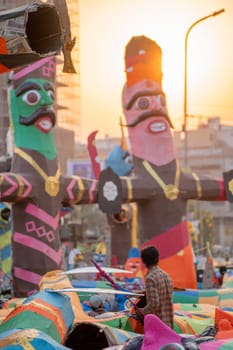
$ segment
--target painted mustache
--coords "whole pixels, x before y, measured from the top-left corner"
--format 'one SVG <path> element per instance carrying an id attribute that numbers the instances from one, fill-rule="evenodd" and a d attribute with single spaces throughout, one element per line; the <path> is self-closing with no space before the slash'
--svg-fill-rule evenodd
<path id="1" fill-rule="evenodd" d="M 54 111 L 50 109 L 45 108 L 41 108 L 36 111 L 29 117 L 25 117 L 21 116 L 19 118 L 19 123 L 26 126 L 29 126 L 33 124 L 42 116 L 49 116 L 51 119 L 53 127 L 54 126 L 56 122 L 56 117 Z"/>
<path id="2" fill-rule="evenodd" d="M 170 119 L 167 114 L 163 112 L 160 112 L 153 110 L 152 111 L 146 112 L 138 116 L 136 120 L 129 124 L 122 125 L 122 126 L 129 127 L 134 127 L 143 121 L 151 117 L 163 117 L 168 121 L 170 126 L 173 128 L 173 126 L 170 120 Z"/>

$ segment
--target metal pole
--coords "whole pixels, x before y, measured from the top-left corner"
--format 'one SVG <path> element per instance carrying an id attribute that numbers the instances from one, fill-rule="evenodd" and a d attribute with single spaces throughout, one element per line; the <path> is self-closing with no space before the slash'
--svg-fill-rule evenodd
<path id="1" fill-rule="evenodd" d="M 188 44 L 188 40 L 189 34 L 193 27 L 197 25 L 199 23 L 211 17 L 217 16 L 225 11 L 225 9 L 220 9 L 222 10 L 216 11 L 206 16 L 201 18 L 193 23 L 188 29 L 185 36 L 185 46 L 184 67 L 184 116 L 183 124 L 184 142 L 184 166 L 187 167 L 188 165 L 188 154 L 187 125 L 187 119 L 188 115 L 187 110 L 187 58 Z"/>

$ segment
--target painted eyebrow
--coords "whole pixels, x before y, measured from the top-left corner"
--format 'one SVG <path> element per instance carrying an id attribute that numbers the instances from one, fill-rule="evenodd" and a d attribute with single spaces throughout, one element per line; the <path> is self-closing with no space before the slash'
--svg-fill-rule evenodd
<path id="1" fill-rule="evenodd" d="M 54 88 L 52 84 L 48 82 L 45 82 L 44 85 L 45 90 L 50 90 L 54 91 Z"/>
<path id="2" fill-rule="evenodd" d="M 138 97 L 145 96 L 151 96 L 162 95 L 166 95 L 161 91 L 156 90 L 148 91 L 144 90 L 146 91 L 139 91 L 134 94 L 130 99 L 126 105 L 125 107 L 128 111 L 132 106 L 132 105 Z"/>
<path id="3" fill-rule="evenodd" d="M 37 83 L 33 82 L 27 82 L 23 84 L 16 89 L 16 95 L 17 97 L 23 94 L 23 93 L 28 91 L 32 89 L 39 90 L 41 90 L 40 84 L 39 86 Z"/>

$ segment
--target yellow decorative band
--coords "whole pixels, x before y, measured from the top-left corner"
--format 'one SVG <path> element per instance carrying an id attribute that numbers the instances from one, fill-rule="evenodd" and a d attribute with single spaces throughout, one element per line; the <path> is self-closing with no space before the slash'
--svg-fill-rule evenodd
<path id="1" fill-rule="evenodd" d="M 145 168 L 151 176 L 160 186 L 163 189 L 165 197 L 170 200 L 172 200 L 172 201 L 177 199 L 179 195 L 179 190 L 180 172 L 180 167 L 178 162 L 176 162 L 176 169 L 175 180 L 174 184 L 165 184 L 163 180 L 156 172 L 151 166 L 148 161 L 144 160 L 142 163 Z"/>
<path id="2" fill-rule="evenodd" d="M 81 178 L 77 176 L 78 177 L 74 177 L 77 179 L 78 188 L 78 192 L 77 197 L 75 203 L 79 203 L 83 197 L 84 193 L 84 191 L 85 187 L 83 182 Z"/>
<path id="3" fill-rule="evenodd" d="M 131 227 L 132 225 L 131 232 L 131 246 L 136 248 L 138 247 L 137 240 L 137 205 L 136 203 L 132 203 L 130 204 L 132 211 L 132 220 Z"/>
<path id="4" fill-rule="evenodd" d="M 126 181 L 128 194 L 127 193 L 127 197 L 128 201 L 131 201 L 133 198 L 133 191 L 131 179 L 128 177 L 123 177 L 125 176 L 121 177 L 122 178 Z"/>
<path id="5" fill-rule="evenodd" d="M 198 198 L 201 198 L 202 196 L 202 192 L 201 183 L 199 178 L 197 174 L 193 172 L 192 173 L 192 174 L 196 182 L 197 192 Z"/>
<path id="6" fill-rule="evenodd" d="M 24 183 L 19 175 L 16 175 L 16 178 L 19 186 L 18 187 L 18 191 L 17 195 L 19 198 L 22 197 L 24 190 Z"/>
<path id="7" fill-rule="evenodd" d="M 56 172 L 55 176 L 48 176 L 42 168 L 35 161 L 32 157 L 21 149 L 16 147 L 15 146 L 14 153 L 17 154 L 31 165 L 39 174 L 44 180 L 45 182 L 45 192 L 49 194 L 50 196 L 55 197 L 58 193 L 60 189 L 60 183 L 59 181 L 61 174 L 59 167 Z"/>
<path id="8" fill-rule="evenodd" d="M 228 183 L 228 189 L 231 193 L 232 195 L 233 193 L 233 179 L 231 179 Z"/>

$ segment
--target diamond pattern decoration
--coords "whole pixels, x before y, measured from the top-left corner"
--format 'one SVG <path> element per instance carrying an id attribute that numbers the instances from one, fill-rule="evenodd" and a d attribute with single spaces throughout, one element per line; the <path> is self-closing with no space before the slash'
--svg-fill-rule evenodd
<path id="1" fill-rule="evenodd" d="M 34 221 L 30 221 L 26 223 L 26 228 L 27 232 L 30 232 L 35 231 L 37 235 L 39 238 L 46 237 L 49 242 L 51 242 L 55 240 L 55 236 L 53 231 L 51 230 L 47 232 L 45 227 L 43 226 L 36 227 L 36 225 Z"/>

